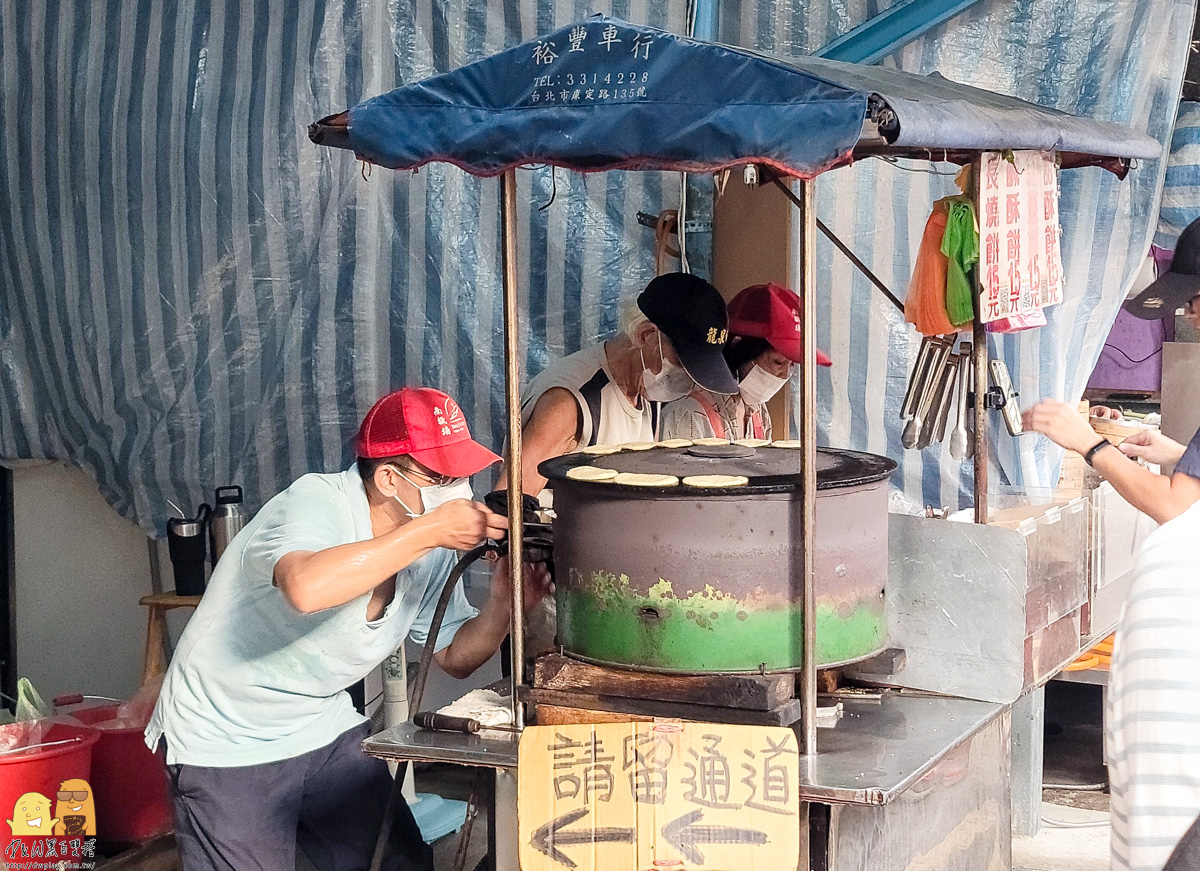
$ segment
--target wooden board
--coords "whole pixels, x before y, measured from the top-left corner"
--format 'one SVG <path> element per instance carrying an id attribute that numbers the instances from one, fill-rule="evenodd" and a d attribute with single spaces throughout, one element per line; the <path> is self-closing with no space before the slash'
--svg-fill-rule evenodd
<path id="1" fill-rule="evenodd" d="M 789 673 L 736 675 L 727 674 L 707 675 L 673 675 L 597 666 L 556 654 L 549 654 L 539 658 L 535 664 L 533 682 L 534 688 L 640 700 L 645 699 L 667 702 L 771 712 L 783 706 L 795 695 L 794 675 Z"/>
<path id="2" fill-rule="evenodd" d="M 533 688 L 526 688 L 521 693 L 522 700 L 541 706 L 581 709 L 591 712 L 605 712 L 637 715 L 637 719 L 660 718 L 675 718 L 692 721 L 750 725 L 789 726 L 797 722 L 802 714 L 799 699 L 790 699 L 778 708 L 769 711 L 741 709 L 646 699 L 632 699 L 616 696 Z"/>
<path id="3" fill-rule="evenodd" d="M 741 871 L 796 871 L 799 862 L 801 821 L 799 749 L 792 729 L 668 721 L 537 726 L 524 729 L 519 746 L 517 820 L 520 868 L 524 871 L 606 871 L 613 869 L 737 869 Z"/>
<path id="4" fill-rule="evenodd" d="M 599 711 L 553 705 L 540 705 L 535 705 L 535 721 L 537 725 L 568 725 L 594 723 L 628 722 L 649 721 L 656 718 L 626 713 Z"/>

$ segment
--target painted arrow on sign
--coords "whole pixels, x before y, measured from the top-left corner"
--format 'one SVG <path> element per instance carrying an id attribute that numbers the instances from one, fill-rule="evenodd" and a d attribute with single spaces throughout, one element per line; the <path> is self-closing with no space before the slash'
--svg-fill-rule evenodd
<path id="1" fill-rule="evenodd" d="M 662 837 L 684 857 L 695 864 L 704 864 L 704 854 L 698 849 L 697 844 L 737 844 L 756 845 L 767 844 L 767 834 L 759 830 L 717 825 L 697 825 L 704 812 L 700 810 L 694 810 L 667 824 L 661 831 Z"/>
<path id="2" fill-rule="evenodd" d="M 568 832 L 562 830 L 589 814 L 589 808 L 581 808 L 562 815 L 535 830 L 531 839 L 532 846 L 540 852 L 568 868 L 573 869 L 578 866 L 572 859 L 557 848 L 582 844 L 613 843 L 635 844 L 636 829 L 632 828 L 617 827 L 583 828 Z"/>

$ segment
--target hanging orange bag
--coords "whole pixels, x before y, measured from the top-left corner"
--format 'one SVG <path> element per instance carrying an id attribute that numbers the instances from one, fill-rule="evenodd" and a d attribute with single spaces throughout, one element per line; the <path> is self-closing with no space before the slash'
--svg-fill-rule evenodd
<path id="1" fill-rule="evenodd" d="M 935 202 L 921 241 L 905 303 L 905 319 L 916 327 L 917 331 L 926 336 L 942 335 L 956 332 L 957 328 L 951 322 L 946 311 L 946 293 L 948 266 L 948 259 L 941 249 L 948 219 L 948 200 L 940 200 Z"/>

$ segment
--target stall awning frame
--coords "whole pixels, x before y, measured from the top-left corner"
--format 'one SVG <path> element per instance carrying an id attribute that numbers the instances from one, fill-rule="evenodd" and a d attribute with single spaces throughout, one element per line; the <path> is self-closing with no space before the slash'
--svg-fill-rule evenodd
<path id="1" fill-rule="evenodd" d="M 308 135 L 317 144 L 352 149 L 360 159 L 395 169 L 414 169 L 431 162 L 450 163 L 478 176 L 501 176 L 506 402 L 508 433 L 506 460 L 509 505 L 521 504 L 521 457 L 515 207 L 515 168 L 540 163 L 585 172 L 625 169 L 699 172 L 757 163 L 802 180 L 796 199 L 801 212 L 801 296 L 815 299 L 815 241 L 817 226 L 812 178 L 868 155 L 973 162 L 982 151 L 1037 150 L 1059 152 L 1062 167 L 1098 165 L 1123 177 L 1134 159 L 1154 159 L 1162 153 L 1156 140 L 1119 124 L 1071 115 L 948 80 L 814 58 L 784 59 L 684 37 L 600 15 L 447 73 L 407 85 L 311 124 Z M 815 754 L 816 645 L 812 555 L 815 550 L 816 438 L 815 342 L 806 340 L 800 369 L 801 469 L 806 483 L 797 525 L 805 556 L 794 583 L 803 601 L 802 753 Z M 647 74 L 645 91 L 600 102 L 574 98 L 574 80 L 566 99 L 545 100 L 544 75 L 559 89 L 567 82 L 554 77 L 597 72 L 569 51 L 581 32 L 581 45 L 609 33 L 626 48 L 650 46 L 636 70 Z M 975 409 L 976 520 L 986 521 L 988 437 L 981 402 Z M 517 618 L 512 624 L 514 718 L 523 724 L 518 692 L 524 681 L 523 623 Z M 987 392 L 986 334 L 977 322 L 972 365 L 976 396 Z M 521 560 L 512 561 L 513 614 L 523 614 Z M 524 524 L 512 517 L 509 548 L 521 551 Z M 815 334 L 813 306 L 804 306 L 803 335 Z"/>

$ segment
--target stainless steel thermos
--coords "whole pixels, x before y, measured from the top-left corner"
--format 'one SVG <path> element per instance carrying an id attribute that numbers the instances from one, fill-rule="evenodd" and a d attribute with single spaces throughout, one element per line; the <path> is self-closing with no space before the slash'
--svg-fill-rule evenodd
<path id="1" fill-rule="evenodd" d="M 216 488 L 216 507 L 212 508 L 206 503 L 201 505 L 195 518 L 171 517 L 167 522 L 168 547 L 175 578 L 177 595 L 203 595 L 206 583 L 205 564 L 209 559 L 214 567 L 233 538 L 246 524 L 248 516 L 243 503 L 243 492 L 240 486 L 232 485 Z"/>
<path id="2" fill-rule="evenodd" d="M 214 568 L 231 541 L 246 524 L 248 519 L 243 503 L 243 492 L 240 486 L 233 485 L 216 488 L 216 504 L 209 517 L 210 556 Z"/>

